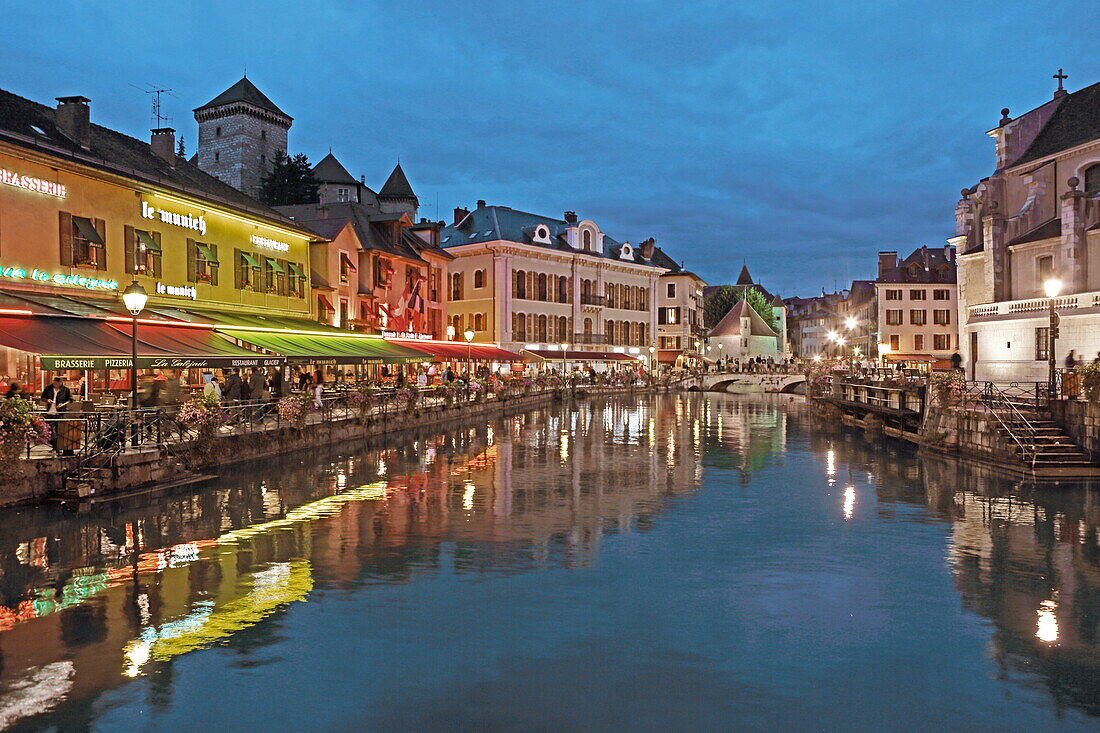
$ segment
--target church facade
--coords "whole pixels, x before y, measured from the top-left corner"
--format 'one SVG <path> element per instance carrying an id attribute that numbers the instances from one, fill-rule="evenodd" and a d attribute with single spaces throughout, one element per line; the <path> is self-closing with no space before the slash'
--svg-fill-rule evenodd
<path id="1" fill-rule="evenodd" d="M 993 175 L 964 190 L 955 210 L 956 236 L 949 241 L 958 249 L 958 279 L 961 352 L 969 379 L 1000 381 L 1046 381 L 1049 315 L 1044 283 L 1055 279 L 1062 285 L 1055 303 L 1061 321 L 1055 355 L 1060 363 L 1072 348 L 1080 358 L 1092 359 L 1100 349 L 1100 83 L 1070 93 L 1062 88 L 1063 74 L 1057 74 L 1058 86 L 1052 99 L 1015 118 L 1004 108 L 999 125 L 989 132 L 996 144 L 996 167 Z"/>

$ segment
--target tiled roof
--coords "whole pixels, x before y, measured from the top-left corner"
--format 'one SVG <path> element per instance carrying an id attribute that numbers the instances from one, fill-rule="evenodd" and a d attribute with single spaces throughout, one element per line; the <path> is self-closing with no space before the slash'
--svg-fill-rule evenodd
<path id="1" fill-rule="evenodd" d="M 424 241 L 404 227 L 396 242 L 391 236 L 392 227 L 383 224 L 401 219 L 404 215 L 378 212 L 363 204 L 355 202 L 308 204 L 280 207 L 279 210 L 290 216 L 302 225 L 328 239 L 332 239 L 349 222 L 354 229 L 361 245 L 365 251 L 373 250 L 421 263 L 425 262 L 421 255 L 422 251 L 430 251 L 450 259 L 450 254 Z"/>
<path id="2" fill-rule="evenodd" d="M 1018 165 L 1051 155 L 1100 138 L 1100 82 L 1069 94 L 1063 98 L 1058 107 L 1028 148 L 1012 165 Z"/>
<path id="3" fill-rule="evenodd" d="M 743 265 L 736 284 L 741 286 L 754 284 L 753 280 L 747 268 L 747 265 Z"/>
<path id="4" fill-rule="evenodd" d="M 194 163 L 180 157 L 171 165 L 154 153 L 148 143 L 93 123 L 89 127 L 89 144 L 86 149 L 66 137 L 57 127 L 55 109 L 0 89 L 0 135 L 14 144 L 136 180 L 189 194 L 216 204 L 234 208 L 293 229 L 300 229 L 289 219 L 198 168 Z"/>
<path id="5" fill-rule="evenodd" d="M 958 280 L 955 262 L 947 258 L 944 248 L 929 248 L 923 245 L 905 258 L 899 261 L 897 266 L 882 272 L 876 282 L 881 283 L 917 284 L 924 283 L 954 283 Z"/>
<path id="6" fill-rule="evenodd" d="M 380 190 L 378 194 L 381 197 L 399 197 L 417 198 L 400 164 L 397 164 Z"/>
<path id="7" fill-rule="evenodd" d="M 732 336 L 742 335 L 741 319 L 747 316 L 750 320 L 750 335 L 765 336 L 776 336 L 777 334 L 749 304 L 746 300 L 741 300 L 713 327 L 708 335 L 711 337 Z"/>
<path id="8" fill-rule="evenodd" d="M 600 256 L 610 259 L 621 260 L 619 252 L 622 244 L 604 233 L 603 240 L 603 252 L 588 252 L 570 247 L 567 242 L 567 229 L 570 225 L 564 220 L 521 211 L 502 206 L 481 206 L 470 212 L 456 225 L 447 226 L 441 231 L 440 240 L 444 249 L 468 244 L 490 242 L 499 240 L 521 243 L 553 250 L 592 256 Z M 632 262 L 667 269 L 667 263 L 676 264 L 659 249 L 655 249 L 653 258 L 647 261 L 642 257 L 640 247 L 634 246 Z M 550 244 L 532 242 L 532 234 L 538 224 L 544 224 L 550 230 Z"/>
<path id="9" fill-rule="evenodd" d="M 337 159 L 330 151 L 323 159 L 314 166 L 313 171 L 314 176 L 319 182 L 326 183 L 342 183 L 359 184 L 359 181 L 355 179 Z"/>
<path id="10" fill-rule="evenodd" d="M 292 119 L 279 108 L 250 81 L 245 77 L 237 82 L 206 104 L 193 110 L 197 112 L 214 107 L 222 106 L 238 102 L 244 102 L 276 114 Z"/>

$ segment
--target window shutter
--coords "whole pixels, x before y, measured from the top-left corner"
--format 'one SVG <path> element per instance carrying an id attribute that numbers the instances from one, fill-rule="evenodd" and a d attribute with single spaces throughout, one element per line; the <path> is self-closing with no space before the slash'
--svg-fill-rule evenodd
<path id="1" fill-rule="evenodd" d="M 243 288 L 244 274 L 244 270 L 245 264 L 242 255 L 242 251 L 238 248 L 234 248 L 233 262 L 234 268 L 234 285 L 235 289 L 240 290 Z"/>
<path id="2" fill-rule="evenodd" d="M 162 266 L 163 250 L 161 247 L 161 234 L 158 232 L 150 232 L 150 235 L 153 239 L 160 249 L 160 251 L 155 253 L 152 258 L 153 264 L 153 276 L 159 279 L 162 275 Z"/>
<path id="3" fill-rule="evenodd" d="M 279 259 L 278 262 L 284 272 L 278 276 L 278 295 L 284 297 L 288 295 L 288 281 L 291 276 L 287 260 L 283 259 Z"/>
<path id="4" fill-rule="evenodd" d="M 99 249 L 96 264 L 96 268 L 104 271 L 108 269 L 107 258 L 107 239 L 105 233 L 105 220 L 96 218 L 92 220 L 95 229 L 99 234 L 104 243 Z"/>
<path id="5" fill-rule="evenodd" d="M 187 269 L 186 278 L 188 282 L 198 282 L 196 270 L 197 250 L 195 241 L 189 237 L 186 241 L 186 247 Z"/>
<path id="6" fill-rule="evenodd" d="M 210 273 L 210 281 L 212 285 L 217 286 L 219 283 L 219 271 L 220 267 L 217 265 L 208 265 L 208 270 Z M 215 257 L 220 263 L 220 259 L 218 256 L 218 246 L 213 244 L 208 245 Z"/>
<path id="7" fill-rule="evenodd" d="M 125 272 L 129 274 L 135 274 L 137 270 L 136 253 L 137 255 L 137 239 L 134 227 L 125 224 L 124 229 L 124 250 Z"/>
<path id="8" fill-rule="evenodd" d="M 60 264 L 63 266 L 72 266 L 72 218 L 69 212 L 61 211 L 59 214 L 59 228 Z"/>

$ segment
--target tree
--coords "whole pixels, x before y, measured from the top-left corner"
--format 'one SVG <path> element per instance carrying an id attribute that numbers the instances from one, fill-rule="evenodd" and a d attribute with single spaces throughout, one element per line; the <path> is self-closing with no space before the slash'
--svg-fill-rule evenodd
<path id="1" fill-rule="evenodd" d="M 280 151 L 275 155 L 271 172 L 263 178 L 259 197 L 262 202 L 270 206 L 292 205 L 317 202 L 318 198 L 318 183 L 313 174 L 311 166 L 306 155 L 300 153 L 290 157 Z"/>
<path id="2" fill-rule="evenodd" d="M 177 148 L 176 152 L 178 157 L 182 158 L 186 158 L 185 145 L 185 141 L 184 136 L 181 135 L 178 141 Z"/>
<path id="3" fill-rule="evenodd" d="M 754 309 L 773 330 L 779 330 L 772 307 L 764 294 L 754 287 L 747 288 L 727 285 L 715 287 L 704 299 L 704 325 L 708 328 L 712 328 L 735 306 L 743 299 L 748 301 L 749 305 Z"/>

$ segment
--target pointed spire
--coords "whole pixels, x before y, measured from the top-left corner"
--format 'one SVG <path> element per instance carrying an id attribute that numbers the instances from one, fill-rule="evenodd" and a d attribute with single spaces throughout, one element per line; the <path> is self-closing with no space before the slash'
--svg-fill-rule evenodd
<path id="1" fill-rule="evenodd" d="M 399 162 L 398 163 L 379 192 L 379 197 L 398 198 L 417 198 Z"/>
<path id="2" fill-rule="evenodd" d="M 332 153 L 330 148 L 330 153 L 314 166 L 313 171 L 314 176 L 320 183 L 346 183 L 357 184 L 360 182 L 354 178 L 338 160 Z"/>
<path id="3" fill-rule="evenodd" d="M 745 285 L 753 285 L 754 282 L 748 270 L 747 265 L 743 265 L 742 269 L 739 276 L 736 284 L 740 286 Z"/>

